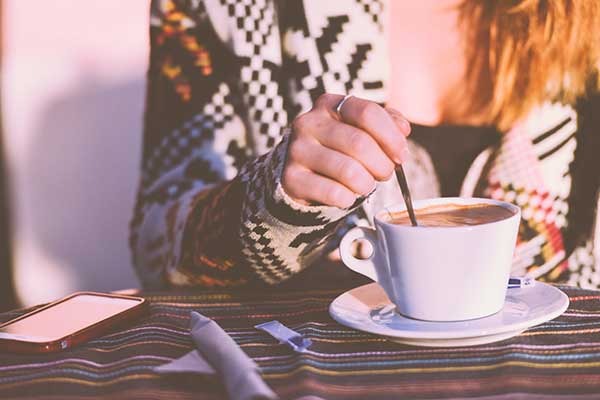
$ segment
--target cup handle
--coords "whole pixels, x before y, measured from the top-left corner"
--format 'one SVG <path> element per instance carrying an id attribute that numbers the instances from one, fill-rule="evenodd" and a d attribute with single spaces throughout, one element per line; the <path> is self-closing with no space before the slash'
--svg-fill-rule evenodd
<path id="1" fill-rule="evenodd" d="M 345 234 L 342 239 L 339 246 L 340 255 L 343 262 L 348 268 L 377 282 L 377 276 L 374 262 L 376 261 L 377 243 L 376 231 L 372 228 L 366 227 L 354 227 Z M 358 259 L 352 255 L 352 243 L 359 239 L 367 240 L 371 245 L 373 251 L 368 259 Z"/>

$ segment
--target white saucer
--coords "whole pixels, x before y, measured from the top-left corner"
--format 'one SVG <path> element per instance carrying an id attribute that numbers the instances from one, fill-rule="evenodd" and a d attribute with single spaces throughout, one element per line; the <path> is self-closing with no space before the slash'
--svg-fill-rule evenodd
<path id="1" fill-rule="evenodd" d="M 454 347 L 483 344 L 503 340 L 518 335 L 526 329 L 558 317 L 566 310 L 569 304 L 569 299 L 563 292 L 552 286 L 537 281 L 532 287 L 508 289 L 505 304 L 502 310 L 490 316 L 473 320 L 454 322 L 434 322 L 411 319 L 398 314 L 382 288 L 376 282 L 352 289 L 339 296 L 330 304 L 329 313 L 339 323 L 358 330 L 384 336 L 393 341 L 417 346 L 440 347 Z"/>

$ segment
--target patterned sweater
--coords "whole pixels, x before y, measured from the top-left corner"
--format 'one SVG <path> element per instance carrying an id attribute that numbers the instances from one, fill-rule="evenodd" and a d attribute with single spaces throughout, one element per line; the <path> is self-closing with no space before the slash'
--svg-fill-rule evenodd
<path id="1" fill-rule="evenodd" d="M 144 287 L 179 286 L 230 286 L 281 282 L 303 270 L 336 244 L 340 234 L 351 225 L 372 222 L 374 211 L 385 205 L 403 201 L 395 181 L 379 183 L 372 196 L 361 198 L 349 209 L 300 205 L 286 195 L 279 180 L 285 160 L 288 124 L 299 114 L 310 109 L 316 98 L 324 92 L 352 94 L 381 103 L 386 101 L 388 84 L 385 0 L 324 1 L 320 0 L 153 0 L 151 8 L 151 49 L 141 181 L 130 237 L 135 267 Z M 587 112 L 585 121 L 575 107 L 548 102 L 504 134 L 500 144 L 477 156 L 462 185 L 461 196 L 482 196 L 512 202 L 522 207 L 523 215 L 512 273 L 585 286 L 600 286 L 598 236 L 594 234 L 600 175 L 596 156 L 586 156 L 591 148 L 600 149 L 597 112 Z M 404 164 L 414 198 L 439 197 L 439 185 L 429 154 L 411 142 L 412 159 Z"/>

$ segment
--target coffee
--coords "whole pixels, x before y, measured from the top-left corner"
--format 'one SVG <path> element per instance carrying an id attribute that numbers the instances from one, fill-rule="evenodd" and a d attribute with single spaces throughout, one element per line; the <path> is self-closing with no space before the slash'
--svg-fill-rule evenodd
<path id="1" fill-rule="evenodd" d="M 453 227 L 485 224 L 505 219 L 514 215 L 514 212 L 504 207 L 491 204 L 478 204 L 462 205 L 450 203 L 425 207 L 415 211 L 417 220 L 419 226 L 432 227 Z M 402 225 L 412 225 L 407 211 L 393 212 L 385 218 L 386 222 Z"/>

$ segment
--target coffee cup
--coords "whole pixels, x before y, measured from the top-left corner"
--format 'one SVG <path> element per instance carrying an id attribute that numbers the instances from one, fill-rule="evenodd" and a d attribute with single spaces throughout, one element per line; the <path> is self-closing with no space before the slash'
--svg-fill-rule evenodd
<path id="1" fill-rule="evenodd" d="M 399 221 L 406 210 L 404 205 L 387 207 L 376 214 L 374 220 L 375 227 L 356 227 L 347 232 L 342 239 L 339 247 L 342 260 L 347 267 L 379 283 L 400 314 L 410 318 L 431 321 L 460 321 L 480 318 L 491 315 L 501 310 L 504 304 L 521 215 L 519 208 L 513 204 L 489 199 L 473 198 L 438 198 L 413 202 L 418 222 L 420 213 L 423 222 L 430 221 L 428 226 L 412 226 L 394 222 L 397 215 Z M 353 243 L 358 240 L 369 241 L 373 250 L 369 259 L 358 259 L 353 254 Z M 461 214 L 460 209 L 470 209 L 474 210 L 465 221 L 453 217 Z M 435 219 L 430 216 L 432 208 L 438 215 L 439 219 L 452 222 L 436 226 Z M 487 218 L 494 213 L 495 218 Z M 495 206 L 502 209 L 491 209 Z"/>

